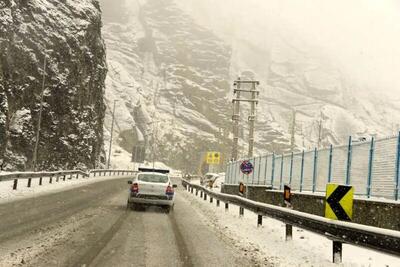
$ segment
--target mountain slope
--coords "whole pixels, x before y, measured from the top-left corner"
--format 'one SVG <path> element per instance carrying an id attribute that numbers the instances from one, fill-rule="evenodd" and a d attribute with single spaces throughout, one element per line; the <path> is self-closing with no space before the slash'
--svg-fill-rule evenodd
<path id="1" fill-rule="evenodd" d="M 37 0 L 27 1 L 5 0 L 0 3 L 0 163 L 4 169 L 15 169 L 24 170 L 32 168 L 32 160 L 39 115 L 44 69 L 44 60 L 47 53 L 46 78 L 44 83 L 43 108 L 38 155 L 38 169 L 70 169 L 79 166 L 93 168 L 100 159 L 103 140 L 103 124 L 105 108 L 103 98 L 106 73 L 105 49 L 101 34 L 101 14 L 98 2 L 90 0 L 69 0 L 65 1 L 51 0 Z"/>

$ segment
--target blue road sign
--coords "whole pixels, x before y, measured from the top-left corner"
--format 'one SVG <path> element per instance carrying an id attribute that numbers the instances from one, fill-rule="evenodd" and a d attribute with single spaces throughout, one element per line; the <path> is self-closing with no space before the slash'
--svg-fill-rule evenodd
<path id="1" fill-rule="evenodd" d="M 244 160 L 241 164 L 240 166 L 240 170 L 245 174 L 248 175 L 252 173 L 254 168 L 253 164 L 249 161 L 248 160 Z"/>

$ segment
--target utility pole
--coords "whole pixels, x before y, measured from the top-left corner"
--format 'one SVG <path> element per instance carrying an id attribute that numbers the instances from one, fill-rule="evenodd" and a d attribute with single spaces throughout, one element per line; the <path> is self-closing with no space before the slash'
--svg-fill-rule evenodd
<path id="1" fill-rule="evenodd" d="M 233 106 L 233 114 L 232 118 L 233 122 L 233 141 L 232 156 L 232 160 L 236 160 L 238 157 L 238 135 L 239 129 L 240 107 L 240 102 L 249 102 L 251 106 L 250 111 L 250 115 L 248 116 L 249 128 L 249 144 L 248 157 L 253 157 L 254 141 L 254 132 L 255 118 L 256 106 L 258 103 L 258 99 L 259 91 L 256 90 L 256 85 L 259 85 L 259 81 L 249 80 L 241 80 L 239 77 L 234 83 L 234 96 L 236 93 L 236 97 L 232 100 Z M 241 92 L 250 93 L 251 99 L 241 99 Z M 242 89 L 242 84 L 246 84 L 250 85 L 250 90 L 246 89 Z"/>
<path id="2" fill-rule="evenodd" d="M 107 165 L 107 169 L 111 168 L 110 167 L 111 150 L 112 148 L 113 132 L 114 123 L 115 115 L 115 108 L 117 100 L 114 100 L 113 108 L 112 119 L 111 132 L 110 137 L 109 152 Z"/>
<path id="3" fill-rule="evenodd" d="M 45 85 L 46 70 L 47 58 L 47 52 L 51 52 L 53 50 L 45 50 L 43 66 L 43 67 L 42 88 L 40 96 L 40 105 L 38 122 L 37 127 L 35 143 L 33 157 L 33 171 L 37 172 L 37 155 L 39 142 L 40 136 L 41 126 L 42 116 L 43 104 Z"/>
<path id="4" fill-rule="evenodd" d="M 250 103 L 251 107 L 250 114 L 248 117 L 249 127 L 249 145 L 248 156 L 249 158 L 253 156 L 254 142 L 254 134 L 255 118 L 256 106 L 258 102 L 255 101 L 257 101 L 256 98 L 257 97 L 256 92 L 256 84 L 257 83 L 253 82 L 251 84 L 251 99 L 252 101 Z"/>
<path id="5" fill-rule="evenodd" d="M 234 83 L 234 86 L 236 86 L 236 89 L 234 89 L 234 95 L 236 92 L 236 99 L 237 101 L 232 100 L 233 106 L 233 113 L 232 117 L 233 123 L 233 140 L 232 151 L 232 155 L 231 157 L 233 161 L 237 159 L 238 159 L 238 150 L 239 130 L 240 110 L 240 83 Z M 240 78 L 237 79 L 240 80 Z"/>

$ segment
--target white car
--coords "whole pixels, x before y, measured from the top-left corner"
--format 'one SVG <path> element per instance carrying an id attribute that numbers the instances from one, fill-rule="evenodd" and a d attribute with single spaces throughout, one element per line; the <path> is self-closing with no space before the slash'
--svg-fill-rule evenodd
<path id="1" fill-rule="evenodd" d="M 127 204 L 127 208 L 137 208 L 138 206 L 153 205 L 160 206 L 164 208 L 167 213 L 173 208 L 174 204 L 175 193 L 174 190 L 177 186 L 172 184 L 170 179 L 168 170 L 161 170 L 155 169 L 139 168 L 139 172 L 133 180 L 127 181 L 131 186 L 129 190 L 129 194 Z"/>

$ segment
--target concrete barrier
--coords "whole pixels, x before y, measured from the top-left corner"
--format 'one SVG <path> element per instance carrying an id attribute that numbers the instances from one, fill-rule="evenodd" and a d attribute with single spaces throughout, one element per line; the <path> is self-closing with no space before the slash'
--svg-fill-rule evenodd
<path id="1" fill-rule="evenodd" d="M 356 223 L 383 228 L 400 231 L 400 202 L 380 200 L 374 200 L 363 198 L 354 198 L 353 211 L 353 222 Z M 292 197 L 291 199 L 294 211 L 295 210 L 320 216 L 324 216 L 325 210 L 325 195 L 317 193 L 292 192 Z M 273 190 L 266 186 L 248 186 L 246 195 L 251 200 L 279 206 L 284 206 L 283 191 Z M 237 195 L 239 195 L 238 185 L 231 185 L 223 184 L 221 190 L 222 193 Z"/>

